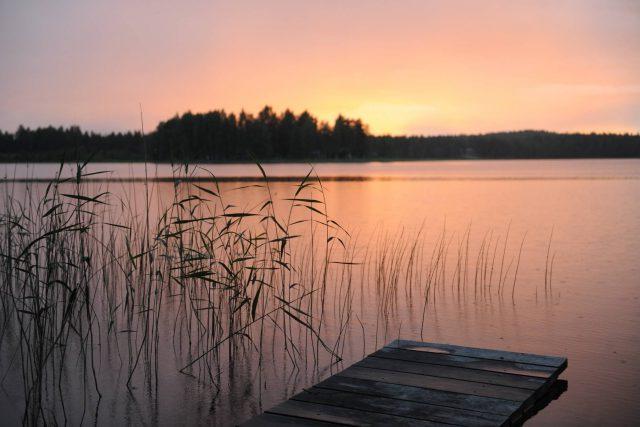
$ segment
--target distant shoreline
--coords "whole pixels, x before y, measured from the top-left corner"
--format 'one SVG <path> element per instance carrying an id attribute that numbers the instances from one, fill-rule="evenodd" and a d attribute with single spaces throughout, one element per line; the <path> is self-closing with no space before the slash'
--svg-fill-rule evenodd
<path id="1" fill-rule="evenodd" d="M 275 159 L 259 160 L 259 164 L 329 164 L 333 163 L 342 164 L 382 163 L 403 162 L 417 162 L 476 161 L 489 161 L 540 160 L 544 161 L 555 160 L 613 160 L 640 159 L 640 155 L 633 156 L 580 156 L 558 157 L 493 157 L 425 158 L 378 158 L 356 159 Z M 146 163 L 155 165 L 203 165 L 255 165 L 257 161 L 244 160 L 232 161 L 195 160 L 183 162 L 177 162 L 149 160 Z M 60 164 L 61 160 L 57 159 L 11 160 L 0 158 L 0 165 L 17 164 Z M 144 164 L 145 159 L 114 159 L 95 157 L 89 163 Z M 63 163 L 68 164 L 85 161 L 77 159 L 68 159 Z"/>
<path id="2" fill-rule="evenodd" d="M 640 134 L 576 133 L 559 133 L 536 130 L 437 136 L 395 136 L 370 134 L 367 125 L 358 119 L 351 119 L 340 116 L 331 124 L 320 121 L 307 112 L 297 115 L 288 110 L 279 114 L 267 106 L 256 116 L 243 113 L 238 115 L 220 110 L 196 114 L 188 113 L 160 122 L 154 131 L 143 134 L 139 132 L 100 134 L 85 131 L 76 126 L 66 128 L 49 126 L 35 129 L 21 127 L 13 133 L 0 132 L 0 162 L 57 162 L 63 159 L 70 161 L 128 162 L 149 160 L 158 163 L 200 163 L 221 164 L 259 161 L 263 163 L 302 162 L 348 162 L 442 160 L 510 159 L 631 158 L 640 158 Z"/>

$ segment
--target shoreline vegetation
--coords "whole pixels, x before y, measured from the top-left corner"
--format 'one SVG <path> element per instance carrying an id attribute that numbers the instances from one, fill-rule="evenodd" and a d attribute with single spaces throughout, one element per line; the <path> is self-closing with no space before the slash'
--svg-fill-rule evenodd
<path id="1" fill-rule="evenodd" d="M 184 162 L 223 163 L 253 162 L 256 158 L 265 163 L 289 162 L 382 161 L 474 159 L 640 158 L 640 134 L 572 133 L 558 133 L 533 130 L 467 135 L 423 136 L 409 136 L 371 135 L 363 121 L 339 116 L 332 125 L 318 120 L 306 111 L 298 115 L 288 110 L 279 114 L 266 106 L 256 116 L 243 112 L 236 114 L 218 110 L 200 114 L 186 113 L 162 122 L 150 133 L 133 132 L 102 134 L 84 131 L 78 125 L 65 128 L 51 126 L 31 129 L 20 126 L 14 133 L 0 131 L 0 162 L 45 162 L 78 161 L 91 158 L 93 162 L 124 162 L 149 161 L 157 163 L 180 163 Z"/>

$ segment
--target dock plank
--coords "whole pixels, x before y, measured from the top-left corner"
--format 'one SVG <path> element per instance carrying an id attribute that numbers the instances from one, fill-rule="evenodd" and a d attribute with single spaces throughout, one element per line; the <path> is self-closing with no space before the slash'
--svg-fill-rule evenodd
<path id="1" fill-rule="evenodd" d="M 432 426 L 458 425 L 467 426 L 496 426 L 517 424 L 528 418 L 550 401 L 547 397 L 559 382 L 558 376 L 567 366 L 567 358 L 459 346 L 455 345 L 396 340 L 354 364 L 249 421 L 246 426 L 277 426 L 297 425 L 313 427 L 340 425 L 364 426 L 369 425 Z"/>
<path id="2" fill-rule="evenodd" d="M 388 347 L 430 352 L 456 355 L 469 356 L 484 359 L 501 360 L 560 368 L 567 363 L 567 359 L 562 357 L 538 355 L 497 350 L 493 350 L 459 346 L 449 344 L 429 343 L 405 340 L 394 340 Z"/>
<path id="3" fill-rule="evenodd" d="M 497 426 L 503 425 L 509 420 L 507 416 L 446 407 L 409 401 L 404 401 L 392 398 L 373 396 L 350 392 L 322 389 L 314 387 L 293 397 L 292 400 L 329 405 L 361 410 L 383 414 L 390 414 L 414 419 L 458 425 L 464 425 L 480 427 Z"/>
<path id="4" fill-rule="evenodd" d="M 312 420 L 323 421 L 337 424 L 353 426 L 387 426 L 391 425 L 403 427 L 443 427 L 442 423 L 397 416 L 335 406 L 293 400 L 289 400 L 267 411 L 267 414 L 275 414 L 302 418 Z"/>
<path id="5" fill-rule="evenodd" d="M 448 378 L 443 378 L 399 372 L 357 367 L 350 367 L 336 375 L 354 378 L 367 379 L 396 384 L 427 388 L 438 390 L 454 392 L 479 396 L 496 398 L 523 402 L 530 398 L 534 392 L 529 390 L 467 381 Z"/>
<path id="6" fill-rule="evenodd" d="M 545 379 L 479 370 L 422 363 L 373 357 L 368 357 L 353 366 L 391 370 L 401 372 L 412 373 L 477 382 L 535 390 L 542 386 L 546 381 Z"/>
<path id="7" fill-rule="evenodd" d="M 515 401 L 477 396 L 465 394 L 400 385 L 361 379 L 337 376 L 332 376 L 313 387 L 335 390 L 348 391 L 364 394 L 398 399 L 444 406 L 454 408 L 459 408 L 501 415 L 509 415 L 519 410 L 521 404 Z"/>
<path id="8" fill-rule="evenodd" d="M 297 417 L 269 413 L 265 413 L 258 417 L 256 417 L 243 425 L 246 427 L 265 427 L 288 426 L 315 427 L 335 427 L 343 424 L 338 424 L 329 422 Z"/>
<path id="9" fill-rule="evenodd" d="M 433 364 L 437 365 L 461 367 L 480 370 L 513 374 L 537 377 L 546 379 L 552 377 L 557 372 L 557 368 L 540 365 L 535 365 L 513 362 L 502 360 L 480 359 L 467 356 L 458 356 L 441 353 L 433 353 L 388 347 L 384 347 L 373 353 L 372 356 L 377 357 Z"/>

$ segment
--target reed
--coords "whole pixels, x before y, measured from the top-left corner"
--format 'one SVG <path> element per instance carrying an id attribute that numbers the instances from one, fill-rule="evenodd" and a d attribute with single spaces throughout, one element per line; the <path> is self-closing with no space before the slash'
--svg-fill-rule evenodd
<path id="1" fill-rule="evenodd" d="M 417 230 L 381 228 L 362 243 L 329 215 L 325 187 L 313 169 L 292 187 L 288 196 L 276 198 L 265 170 L 258 164 L 262 181 L 224 189 L 209 170 L 210 179 L 193 182 L 192 178 L 203 171 L 189 164 L 174 164 L 171 187 L 150 179 L 145 165 L 144 195 L 138 196 L 133 185 L 112 191 L 107 183 L 86 180 L 108 175 L 108 171 L 87 172 L 88 162 L 76 164 L 74 177 L 63 177 L 64 164 L 48 185 L 5 186 L 0 224 L 0 261 L 1 345 L 5 363 L 2 382 L 12 369 L 18 369 L 24 400 L 23 423 L 29 425 L 85 422 L 94 404 L 96 412 L 104 392 L 100 384 L 106 349 L 112 349 L 121 367 L 124 390 L 133 395 L 141 386 L 149 395 L 157 392 L 165 358 L 170 354 L 179 373 L 219 388 L 225 375 L 233 379 L 237 365 L 250 359 L 262 370 L 267 360 L 283 359 L 292 373 L 310 368 L 321 377 L 320 366 L 335 367 L 356 335 L 361 333 L 362 353 L 401 330 L 388 330 L 400 310 L 418 310 L 420 335 L 428 327 L 427 316 L 441 298 L 481 300 L 504 295 L 505 284 L 510 281 L 514 300 L 524 238 L 517 254 L 508 255 L 510 224 L 503 238 L 489 229 L 473 255 L 471 224 L 459 234 L 448 232 L 446 225 L 435 229 L 435 245 L 427 247 L 429 228 L 424 222 Z M 263 200 L 250 206 L 233 195 L 257 191 Z M 550 289 L 554 257 L 547 256 L 545 290 Z M 80 381 L 80 392 L 70 390 L 68 382 Z M 80 398 L 82 410 L 71 401 Z M 366 340 L 373 329 L 374 340 Z"/>
<path id="2" fill-rule="evenodd" d="M 350 266 L 354 257 L 345 248 L 342 228 L 325 213 L 322 183 L 309 174 L 284 202 L 290 204 L 288 217 L 278 218 L 266 173 L 263 182 L 252 186 L 265 192 L 265 202 L 247 209 L 227 203 L 214 178 L 213 186 L 180 184 L 194 169 L 187 165 L 175 167 L 173 192 L 169 205 L 152 220 L 152 194 L 159 191 L 145 182 L 144 202 L 139 206 L 136 197 L 115 200 L 110 191 L 97 191 L 84 183 L 87 163 L 77 164 L 75 178 L 62 177 L 62 164 L 57 176 L 40 195 L 37 188 L 27 186 L 22 199 L 8 192 L 5 196 L 2 220 L 2 338 L 5 343 L 8 334 L 15 334 L 25 400 L 24 424 L 36 424 L 66 421 L 64 375 L 72 360 L 80 360 L 82 380 L 101 398 L 95 361 L 100 358 L 99 347 L 107 341 L 117 346 L 127 373 L 126 387 L 140 381 L 157 388 L 160 346 L 165 311 L 171 313 L 174 350 L 183 365 L 179 372 L 217 382 L 223 355 L 229 365 L 238 359 L 246 341 L 261 356 L 265 351 L 265 325 L 281 336 L 285 352 L 294 364 L 308 351 L 300 345 L 312 345 L 316 355 L 325 351 L 338 361 L 343 338 L 330 345 L 324 342 L 321 332 L 330 272 L 339 271 L 342 287 L 338 293 L 339 325 L 350 322 Z M 309 252 L 314 268 L 309 271 L 295 265 L 298 260 L 289 248 L 306 232 L 323 238 Z M 44 397 L 51 389 L 60 392 L 54 399 Z M 342 256 L 334 249 L 336 242 L 342 242 Z M 303 344 L 297 337 L 306 334 Z"/>

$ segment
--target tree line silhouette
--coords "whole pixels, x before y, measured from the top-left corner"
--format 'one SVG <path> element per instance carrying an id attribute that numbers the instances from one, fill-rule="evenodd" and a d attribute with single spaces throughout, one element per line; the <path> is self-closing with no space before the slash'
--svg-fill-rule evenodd
<path id="1" fill-rule="evenodd" d="M 154 131 L 144 136 L 139 132 L 101 134 L 83 131 L 78 127 L 48 127 L 33 129 L 19 127 L 15 133 L 0 131 L 0 161 L 70 161 L 90 158 L 102 161 L 127 161 L 188 162 L 277 161 L 308 160 L 319 161 L 344 160 L 443 159 L 479 158 L 488 159 L 523 158 L 583 158 L 608 157 L 613 158 L 640 157 L 640 134 L 605 134 L 557 133 L 541 131 L 525 131 L 470 135 L 432 136 L 375 136 L 370 134 L 366 125 L 360 120 L 339 116 L 332 125 L 319 121 L 306 111 L 298 115 L 288 110 L 278 115 L 268 106 L 255 115 L 243 112 L 236 114 L 219 110 L 200 114 L 186 113 L 161 122 Z"/>

